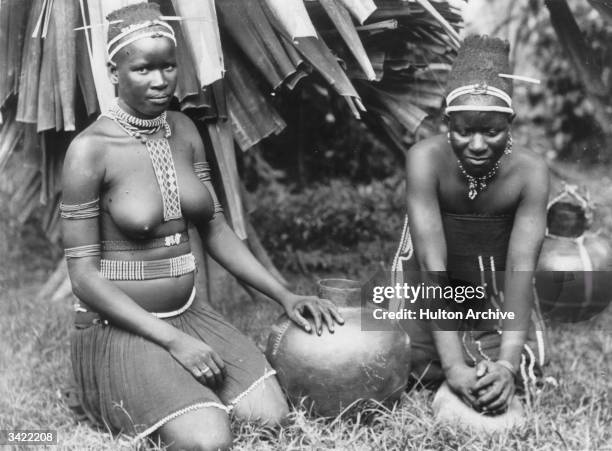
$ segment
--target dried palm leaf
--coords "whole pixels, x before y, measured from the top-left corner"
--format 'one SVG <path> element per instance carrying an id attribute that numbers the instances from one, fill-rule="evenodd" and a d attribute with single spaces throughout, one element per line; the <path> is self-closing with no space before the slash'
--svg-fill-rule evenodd
<path id="1" fill-rule="evenodd" d="M 78 11 L 75 0 L 62 0 L 60 1 L 54 1 L 53 6 L 51 22 L 55 30 L 55 75 L 56 85 L 59 91 L 59 104 L 56 104 L 56 111 L 61 112 L 64 131 L 75 131 L 75 119 L 74 106 L 76 83 L 76 54 L 75 29 L 77 25 L 77 15 Z M 56 123 L 56 129 L 59 129 Z"/>
<path id="2" fill-rule="evenodd" d="M 251 75 L 246 67 L 240 60 L 240 55 L 232 45 L 226 45 L 226 58 L 228 71 L 226 75 L 227 96 L 229 111 L 234 137 L 242 150 L 247 150 L 271 134 L 277 134 L 284 129 L 286 125 L 282 118 L 259 90 L 255 78 Z"/>
<path id="3" fill-rule="evenodd" d="M 55 38 L 56 32 L 56 28 L 52 22 L 47 29 L 46 39 L 43 40 L 42 62 L 40 68 L 38 95 L 37 118 L 36 123 L 38 132 L 51 129 L 62 129 L 61 124 L 57 124 L 56 108 L 61 108 L 61 103 L 56 96 L 57 79 L 56 78 L 56 63 L 55 59 L 56 53 L 56 42 Z"/>
<path id="4" fill-rule="evenodd" d="M 343 39 L 349 48 L 351 52 L 363 70 L 368 80 L 374 80 L 376 76 L 375 72 L 351 19 L 347 9 L 333 0 L 319 0 L 321 4 L 335 25 Z"/>
<path id="5" fill-rule="evenodd" d="M 84 38 L 85 33 L 79 30 L 75 36 L 76 46 L 75 50 L 76 54 L 75 59 L 77 79 L 83 101 L 85 105 L 87 115 L 91 115 L 100 111 L 99 107 L 94 79 L 91 67 L 87 41 Z M 82 19 L 79 20 L 77 28 L 83 26 Z"/>
<path id="6" fill-rule="evenodd" d="M 458 45 L 460 45 L 460 38 L 457 32 L 449 23 L 437 10 L 428 0 L 415 0 L 436 19 L 445 30 L 451 38 Z"/>
<path id="7" fill-rule="evenodd" d="M 297 68 L 300 63 L 300 59 L 295 50 L 292 51 L 281 43 L 262 8 L 261 4 L 257 1 L 244 2 L 243 0 L 220 0 L 218 4 L 219 14 L 224 28 L 241 50 L 243 54 L 265 78 L 275 91 L 286 79 L 296 73 Z"/>
<path id="8" fill-rule="evenodd" d="M 43 6 L 44 0 L 34 0 L 32 7 L 29 13 L 28 23 L 25 36 L 24 49 L 22 57 L 22 73 L 20 79 L 17 113 L 17 120 L 22 122 L 31 123 L 36 123 L 37 119 L 38 95 L 40 68 L 42 57 L 42 43 L 39 36 L 33 36 L 40 15 L 43 11 Z"/>
<path id="9" fill-rule="evenodd" d="M 18 92 L 19 80 L 21 70 L 22 50 L 25 37 L 26 28 L 28 17 L 28 12 L 31 7 L 31 1 L 27 0 L 4 0 L 0 9 L 0 108 L 4 105 L 8 98 Z"/>
<path id="10" fill-rule="evenodd" d="M 197 74 L 201 87 L 209 85 L 223 77 L 224 68 L 223 55 L 221 47 L 220 37 L 214 0 L 203 0 L 195 2 L 191 0 L 171 0 L 175 10 L 182 19 L 180 23 L 187 43 L 196 66 Z"/>
<path id="11" fill-rule="evenodd" d="M 24 125 L 15 120 L 15 113 L 14 108 L 8 114 L 2 127 L 0 130 L 0 172 L 3 170 L 17 146 L 22 139 L 24 134 Z"/>
<path id="12" fill-rule="evenodd" d="M 215 123 L 208 124 L 208 130 L 220 173 L 233 230 L 240 239 L 245 239 L 247 236 L 246 227 L 240 194 L 240 186 L 231 127 L 229 121 L 218 121 Z"/>
<path id="13" fill-rule="evenodd" d="M 362 24 L 369 18 L 376 9 L 376 6 L 373 0 L 339 0 L 347 10 L 351 12 L 356 19 Z"/>
<path id="14" fill-rule="evenodd" d="M 284 31 L 292 40 L 296 38 L 317 37 L 317 33 L 312 23 L 302 0 L 264 0 L 267 6 L 274 16 Z"/>
<path id="15" fill-rule="evenodd" d="M 39 206 L 39 194 L 41 186 L 41 175 L 39 169 L 32 168 L 28 173 L 28 177 L 22 180 L 22 184 L 13 195 L 9 203 L 9 212 L 21 223 L 25 223 L 32 213 Z"/>
<path id="16" fill-rule="evenodd" d="M 177 43 L 176 50 L 177 66 L 179 67 L 177 85 L 175 94 L 179 101 L 183 112 L 187 109 L 209 110 L 213 107 L 211 96 L 206 94 L 199 81 L 198 74 L 190 46 L 187 42 L 180 21 L 171 21 L 169 23 L 173 27 Z M 160 10 L 163 16 L 175 16 L 179 15 L 170 1 L 160 3 Z M 201 18 L 200 24 L 205 25 L 204 18 Z M 222 57 L 220 59 L 222 63 Z"/>

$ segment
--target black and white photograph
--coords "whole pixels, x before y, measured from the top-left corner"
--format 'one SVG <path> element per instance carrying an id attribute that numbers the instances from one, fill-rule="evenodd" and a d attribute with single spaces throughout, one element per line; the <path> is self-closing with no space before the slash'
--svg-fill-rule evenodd
<path id="1" fill-rule="evenodd" d="M 78 450 L 348 450 L 612 450 L 612 0 L 0 0 L 0 448 Z"/>

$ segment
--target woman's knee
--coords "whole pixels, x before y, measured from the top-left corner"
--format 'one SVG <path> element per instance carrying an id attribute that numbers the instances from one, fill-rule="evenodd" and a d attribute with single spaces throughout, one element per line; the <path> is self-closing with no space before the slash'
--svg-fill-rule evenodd
<path id="1" fill-rule="evenodd" d="M 230 427 L 229 419 L 225 411 L 214 407 L 207 407 L 184 414 L 172 420 L 160 428 L 159 434 L 163 442 L 167 447 L 168 450 L 185 450 L 208 451 L 227 450 L 231 448 L 233 439 Z"/>
<path id="2" fill-rule="evenodd" d="M 252 421 L 256 421 L 269 426 L 280 425 L 285 423 L 289 413 L 289 408 L 284 395 L 276 379 L 272 377 L 263 381 L 258 386 L 254 388 L 235 405 L 234 414 L 240 418 Z"/>

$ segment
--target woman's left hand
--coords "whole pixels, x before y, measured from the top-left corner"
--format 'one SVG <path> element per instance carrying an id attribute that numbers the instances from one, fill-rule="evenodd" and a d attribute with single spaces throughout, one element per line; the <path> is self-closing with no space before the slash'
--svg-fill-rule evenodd
<path id="1" fill-rule="evenodd" d="M 341 325 L 345 323 L 337 308 L 331 301 L 313 296 L 305 296 L 293 294 L 282 302 L 287 314 L 290 319 L 310 333 L 312 329 L 309 321 L 305 318 L 304 314 L 309 314 L 314 322 L 315 330 L 319 336 L 322 332 L 322 323 L 325 322 L 329 331 L 334 333 L 334 321 Z"/>
<path id="2" fill-rule="evenodd" d="M 508 368 L 493 361 L 481 361 L 477 366 L 477 374 L 483 374 L 479 378 L 474 388 L 474 392 L 477 397 L 477 406 L 484 411 L 494 414 L 501 413 L 506 410 L 515 392 L 515 385 L 514 376 Z"/>

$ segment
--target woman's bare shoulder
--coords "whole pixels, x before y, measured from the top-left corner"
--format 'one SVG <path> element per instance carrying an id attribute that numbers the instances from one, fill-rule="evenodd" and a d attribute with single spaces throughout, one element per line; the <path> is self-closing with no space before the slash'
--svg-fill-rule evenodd
<path id="1" fill-rule="evenodd" d="M 167 119 L 173 129 L 177 131 L 182 133 L 187 132 L 196 132 L 197 134 L 197 129 L 193 121 L 185 114 L 181 112 L 177 111 L 167 111 Z"/>
<path id="2" fill-rule="evenodd" d="M 109 119 L 102 118 L 95 121 L 76 136 L 70 144 L 67 150 L 64 166 L 64 173 L 72 171 L 81 171 L 86 170 L 89 172 L 99 167 L 104 157 L 108 144 L 108 140 L 116 135 L 113 130 Z"/>
<path id="3" fill-rule="evenodd" d="M 544 157 L 530 150 L 524 149 L 520 149 L 513 153 L 514 166 L 516 171 L 523 175 L 528 179 L 535 177 L 542 177 L 547 176 L 549 169 L 548 165 Z"/>
<path id="4" fill-rule="evenodd" d="M 413 172 L 418 172 L 431 170 L 438 166 L 442 159 L 448 156 L 448 144 L 445 135 L 438 135 L 422 140 L 414 144 L 406 153 L 406 162 L 408 171 Z"/>
<path id="5" fill-rule="evenodd" d="M 523 187 L 523 192 L 540 193 L 547 193 L 548 191 L 550 178 L 549 167 L 545 159 L 540 155 L 532 151 L 525 149 L 519 149 L 512 153 L 512 165 L 511 173 L 514 173 L 514 180 L 519 180 Z"/>
<path id="6" fill-rule="evenodd" d="M 175 111 L 167 111 L 167 118 L 172 129 L 172 133 L 189 143 L 190 147 L 190 151 L 186 154 L 194 161 L 200 161 L 205 158 L 204 146 L 198 129 L 192 119 L 183 113 Z"/>

